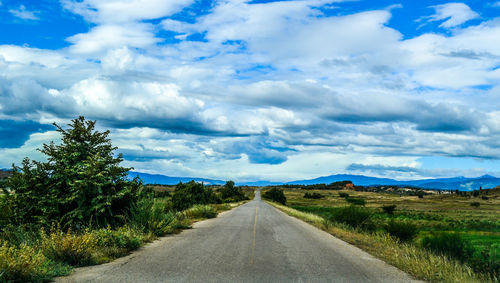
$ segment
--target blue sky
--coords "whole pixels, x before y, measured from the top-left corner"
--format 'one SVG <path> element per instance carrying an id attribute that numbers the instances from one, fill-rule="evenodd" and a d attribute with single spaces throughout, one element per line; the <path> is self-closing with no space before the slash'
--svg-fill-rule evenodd
<path id="1" fill-rule="evenodd" d="M 60 0 L 24 1 L 0 0 L 0 168 L 19 162 L 26 156 L 36 159 L 42 158 L 36 148 L 59 137 L 50 123 L 64 124 L 80 115 L 96 120 L 102 129 L 111 129 L 112 140 L 126 159 L 125 163 L 139 171 L 176 176 L 192 176 L 243 181 L 264 180 L 286 181 L 340 173 L 353 173 L 401 179 L 458 176 L 500 175 L 500 1 L 294 1 L 234 0 L 216 1 Z"/>

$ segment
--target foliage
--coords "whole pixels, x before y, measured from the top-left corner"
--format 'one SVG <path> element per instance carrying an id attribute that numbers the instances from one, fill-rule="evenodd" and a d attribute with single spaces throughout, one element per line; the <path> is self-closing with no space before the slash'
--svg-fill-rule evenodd
<path id="1" fill-rule="evenodd" d="M 325 183 L 319 184 L 314 184 L 302 186 L 298 185 L 283 185 L 283 187 L 291 188 L 300 187 L 301 189 L 308 190 L 342 190 L 346 188 L 347 187 L 354 187 L 352 181 L 346 181 L 339 181 L 328 184 L 323 184 Z"/>
<path id="2" fill-rule="evenodd" d="M 310 193 L 306 192 L 304 195 L 304 198 L 317 199 L 323 198 L 325 196 L 321 194 L 316 192 Z"/>
<path id="3" fill-rule="evenodd" d="M 339 192 L 339 197 L 345 198 L 349 197 L 349 194 L 344 192 Z"/>
<path id="4" fill-rule="evenodd" d="M 26 244 L 22 244 L 18 247 L 14 246 L 9 246 L 8 242 L 0 241 L 0 282 L 17 281 L 36 281 L 42 279 L 45 274 L 43 266 L 46 261 L 45 255 L 31 247 Z"/>
<path id="5" fill-rule="evenodd" d="M 479 207 L 480 205 L 480 203 L 478 202 L 472 202 L 471 201 L 470 206 L 475 207 Z"/>
<path id="6" fill-rule="evenodd" d="M 72 233 L 71 229 L 66 232 L 62 231 L 59 226 L 52 226 L 49 233 L 45 232 L 42 228 L 41 235 L 41 239 L 39 246 L 46 257 L 54 261 L 67 263 L 68 264 L 78 266 L 92 264 L 96 263 L 94 254 L 97 244 L 97 239 L 87 230 L 81 234 Z"/>
<path id="7" fill-rule="evenodd" d="M 235 187 L 235 183 L 232 181 L 227 181 L 226 183 L 219 191 L 221 195 L 222 200 L 224 200 L 224 202 L 236 202 L 244 200 L 247 200 L 248 198 L 239 187 Z"/>
<path id="8" fill-rule="evenodd" d="M 183 184 L 182 182 L 177 185 L 174 193 L 172 197 L 173 208 L 178 211 L 184 210 L 196 204 L 204 204 L 221 203 L 221 200 L 217 196 L 212 190 L 206 188 L 202 183 L 198 183 L 194 181 Z"/>
<path id="9" fill-rule="evenodd" d="M 334 211 L 329 218 L 329 220 L 341 223 L 343 223 L 355 228 L 363 228 L 369 230 L 373 230 L 373 224 L 371 220 L 373 213 L 370 209 L 353 205 L 350 206 L 340 207 L 335 210 Z"/>
<path id="10" fill-rule="evenodd" d="M 97 246 L 104 248 L 104 247 L 119 248 L 127 250 L 134 250 L 140 247 L 143 237 L 139 232 L 133 229 L 128 226 L 121 227 L 116 230 L 112 230 L 110 226 L 106 228 L 102 228 L 91 232 L 96 241 Z"/>
<path id="11" fill-rule="evenodd" d="M 130 225 L 145 233 L 150 232 L 157 236 L 164 235 L 173 232 L 176 228 L 177 214 L 171 211 L 170 212 L 172 204 L 166 200 L 151 198 L 153 197 L 143 197 L 132 209 L 129 217 Z"/>
<path id="12" fill-rule="evenodd" d="M 383 211 L 387 214 L 392 215 L 394 214 L 394 211 L 397 206 L 395 205 L 385 205 L 383 206 L 382 207 Z"/>
<path id="13" fill-rule="evenodd" d="M 364 205 L 366 204 L 366 200 L 361 198 L 347 197 L 346 196 L 345 200 L 350 203 L 356 205 Z"/>
<path id="14" fill-rule="evenodd" d="M 68 129 L 64 129 L 54 123 L 62 137 L 61 143 L 57 145 L 53 142 L 44 145 L 40 151 L 47 156 L 47 162 L 41 162 L 24 159 L 21 167 L 13 166 L 13 175 L 6 181 L 6 187 L 11 191 L 16 191 L 8 196 L 11 203 L 12 214 L 11 222 L 15 224 L 24 223 L 40 223 L 46 225 L 54 221 L 58 221 L 66 227 L 80 228 L 90 223 L 100 226 L 122 224 L 124 217 L 140 196 L 141 183 L 137 178 L 131 181 L 127 179 L 129 168 L 118 166 L 123 160 L 122 155 L 114 156 L 114 148 L 108 136 L 110 131 L 100 132 L 95 129 L 95 121 L 87 121 L 83 116 L 73 120 Z"/>
<path id="15" fill-rule="evenodd" d="M 276 202 L 280 203 L 284 205 L 286 202 L 286 198 L 284 194 L 283 189 L 273 188 L 272 189 L 267 191 L 262 194 L 263 198 Z"/>
<path id="16" fill-rule="evenodd" d="M 470 243 L 461 237 L 459 233 L 441 232 L 436 232 L 427 236 L 422 239 L 422 246 L 434 252 L 441 254 L 446 255 L 464 262 L 472 255 L 473 249 Z"/>
<path id="17" fill-rule="evenodd" d="M 194 205 L 194 206 L 184 211 L 184 214 L 188 217 L 193 219 L 206 218 L 214 218 L 217 216 L 217 212 L 215 208 L 213 206 L 207 205 Z"/>
<path id="18" fill-rule="evenodd" d="M 419 232 L 417 225 L 416 225 L 410 221 L 397 221 L 393 219 L 391 219 L 386 225 L 384 228 L 391 236 L 395 237 L 401 241 L 404 242 L 410 241 L 414 239 L 417 235 Z"/>

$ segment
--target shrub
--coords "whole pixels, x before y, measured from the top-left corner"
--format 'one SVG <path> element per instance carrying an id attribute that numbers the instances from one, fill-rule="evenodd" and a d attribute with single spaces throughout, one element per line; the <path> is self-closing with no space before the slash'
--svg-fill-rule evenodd
<path id="1" fill-rule="evenodd" d="M 464 239 L 457 233 L 441 232 L 437 232 L 423 238 L 422 241 L 422 246 L 436 253 L 446 255 L 454 258 L 459 260 L 463 262 L 467 260 L 473 253 L 473 249 L 471 245 L 468 241 Z"/>
<path id="2" fill-rule="evenodd" d="M 235 183 L 232 181 L 227 181 L 226 184 L 218 191 L 221 193 L 221 197 L 224 201 L 225 202 L 236 202 L 249 199 L 243 192 L 240 187 L 235 187 Z"/>
<path id="3" fill-rule="evenodd" d="M 217 216 L 217 212 L 215 208 L 213 206 L 207 205 L 196 205 L 184 211 L 184 215 L 190 218 L 196 219 L 199 218 L 214 218 Z"/>
<path id="4" fill-rule="evenodd" d="M 11 246 L 5 241 L 0 241 L 0 282 L 21 281 L 19 282 L 34 281 L 40 281 L 46 275 L 43 266 L 47 259 L 45 257 L 41 252 L 34 249 L 26 244 L 21 244 L 19 247 Z"/>
<path id="5" fill-rule="evenodd" d="M 394 211 L 396 207 L 396 205 L 384 205 L 386 206 L 382 206 L 383 211 L 388 214 L 391 215 L 395 214 L 394 213 Z"/>
<path id="6" fill-rule="evenodd" d="M 373 217 L 373 212 L 367 208 L 350 205 L 352 206 L 347 206 L 336 209 L 329 218 L 332 221 L 343 223 L 355 228 L 363 228 L 369 230 L 373 229 L 373 224 L 371 221 L 372 215 Z"/>
<path id="7" fill-rule="evenodd" d="M 129 216 L 130 225 L 136 229 L 146 233 L 150 232 L 157 236 L 161 236 L 173 232 L 176 228 L 176 213 L 169 211 L 171 203 L 165 200 L 155 199 L 151 197 L 147 197 L 142 199 L 133 207 Z"/>
<path id="8" fill-rule="evenodd" d="M 356 205 L 364 205 L 366 204 L 366 200 L 361 198 L 346 197 L 345 200 L 350 203 Z"/>
<path id="9" fill-rule="evenodd" d="M 498 277 L 500 274 L 500 255 L 494 247 L 490 247 L 490 249 L 485 249 L 475 253 L 468 261 L 468 262 L 475 271 L 480 273 L 489 274 L 493 282 L 499 282 Z M 496 278 L 497 281 L 493 279 Z"/>
<path id="10" fill-rule="evenodd" d="M 475 207 L 479 207 L 480 205 L 480 203 L 478 202 L 472 202 L 471 201 L 470 206 Z"/>
<path id="11" fill-rule="evenodd" d="M 343 197 L 344 198 L 349 197 L 349 194 L 344 192 L 339 192 L 339 197 Z"/>
<path id="12" fill-rule="evenodd" d="M 488 196 L 484 195 L 483 194 L 481 198 L 484 200 L 488 200 L 490 198 Z"/>
<path id="13" fill-rule="evenodd" d="M 112 230 L 110 226 L 106 228 L 102 228 L 97 230 L 92 231 L 93 236 L 95 237 L 97 246 L 99 247 L 122 248 L 120 249 L 133 250 L 139 248 L 141 244 L 142 240 L 142 236 L 135 230 L 127 226 L 123 226 L 116 230 Z"/>
<path id="14" fill-rule="evenodd" d="M 94 256 L 94 252 L 96 251 L 97 243 L 97 239 L 87 230 L 81 234 L 76 234 L 69 230 L 65 232 L 62 231 L 59 226 L 53 226 L 48 234 L 42 229 L 39 247 L 47 258 L 52 260 L 66 263 L 72 265 L 81 266 L 96 263 Z"/>
<path id="15" fill-rule="evenodd" d="M 324 197 L 325 196 L 321 194 L 316 192 L 310 193 L 306 192 L 304 195 L 304 198 L 316 199 L 320 199 Z"/>
<path id="16" fill-rule="evenodd" d="M 172 197 L 173 208 L 178 211 L 184 210 L 196 204 L 204 204 L 221 203 L 221 201 L 215 194 L 212 190 L 206 189 L 204 185 L 194 181 L 185 184 L 179 183 L 176 187 L 175 191 Z"/>
<path id="17" fill-rule="evenodd" d="M 418 227 L 416 225 L 409 221 L 396 221 L 393 219 L 391 219 L 384 228 L 390 235 L 395 237 L 399 239 L 399 240 L 403 242 L 410 241 L 415 238 L 419 231 Z"/>
<path id="18" fill-rule="evenodd" d="M 270 190 L 266 191 L 262 196 L 266 199 L 268 199 L 272 201 L 280 203 L 284 205 L 285 205 L 286 201 L 286 198 L 284 194 L 283 189 L 279 189 L 275 187 Z"/>

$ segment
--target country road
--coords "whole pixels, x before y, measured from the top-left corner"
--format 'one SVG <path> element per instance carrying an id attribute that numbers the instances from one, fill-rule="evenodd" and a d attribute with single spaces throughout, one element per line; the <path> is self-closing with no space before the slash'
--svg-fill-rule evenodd
<path id="1" fill-rule="evenodd" d="M 312 226 L 285 214 L 260 200 L 260 192 L 257 192 L 254 200 L 230 211 L 223 213 L 216 218 L 196 223 L 193 229 L 187 230 L 177 235 L 165 237 L 125 257 L 110 263 L 91 267 L 80 268 L 67 277 L 56 278 L 56 282 L 417 282 L 401 271 L 338 239 Z"/>

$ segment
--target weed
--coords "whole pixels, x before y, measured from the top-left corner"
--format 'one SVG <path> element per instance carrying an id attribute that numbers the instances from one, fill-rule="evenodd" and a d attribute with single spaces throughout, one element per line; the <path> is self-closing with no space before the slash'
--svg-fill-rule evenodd
<path id="1" fill-rule="evenodd" d="M 423 238 L 421 243 L 423 247 L 428 249 L 436 253 L 446 255 L 464 262 L 472 256 L 473 250 L 471 243 L 461 237 L 459 233 L 441 232 L 435 232 L 430 235 Z"/>
<path id="2" fill-rule="evenodd" d="M 341 223 L 343 223 L 355 228 L 362 228 L 372 230 L 373 228 L 371 220 L 373 213 L 370 209 L 362 207 L 351 205 L 352 206 L 341 207 L 336 209 L 330 217 L 329 220 Z"/>
<path id="3" fill-rule="evenodd" d="M 26 244 L 21 244 L 19 247 L 11 246 L 5 241 L 0 241 L 0 281 L 4 282 L 11 281 L 37 281 L 45 276 L 43 266 L 46 261 L 45 255 L 31 247 Z"/>
<path id="4" fill-rule="evenodd" d="M 215 208 L 213 206 L 207 205 L 196 205 L 184 211 L 184 215 L 188 217 L 193 219 L 206 218 L 214 218 L 217 216 L 217 212 Z"/>
<path id="5" fill-rule="evenodd" d="M 387 232 L 392 236 L 396 237 L 398 239 L 403 242 L 411 241 L 415 238 L 419 231 L 417 225 L 409 221 L 397 221 L 393 219 L 391 219 L 384 227 Z"/>

